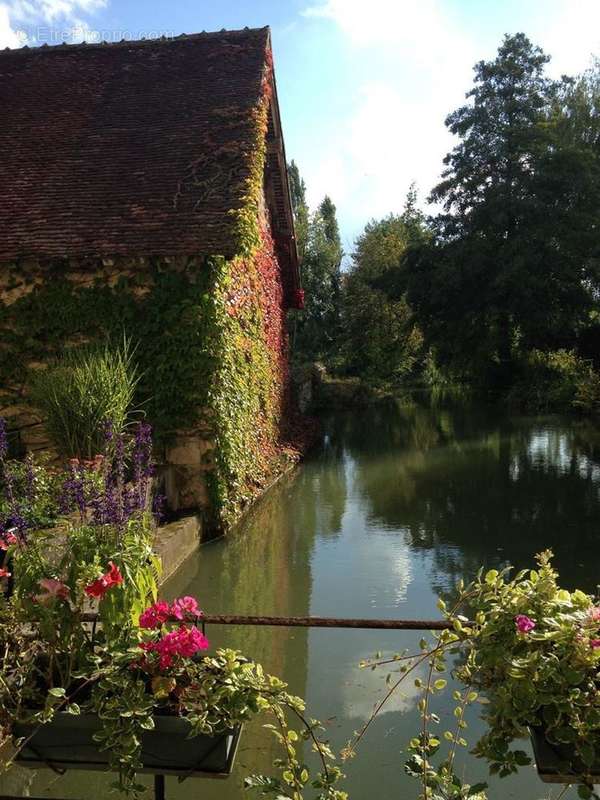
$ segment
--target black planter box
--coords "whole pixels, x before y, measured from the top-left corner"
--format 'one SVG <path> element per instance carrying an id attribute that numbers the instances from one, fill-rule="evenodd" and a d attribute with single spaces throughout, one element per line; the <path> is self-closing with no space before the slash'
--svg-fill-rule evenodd
<path id="1" fill-rule="evenodd" d="M 578 777 L 571 765 L 574 760 L 574 748 L 567 744 L 553 744 L 546 739 L 544 728 L 532 728 L 530 730 L 530 736 L 533 748 L 535 761 L 538 774 L 541 780 L 546 783 L 564 784 L 577 783 Z M 588 769 L 581 766 L 593 780 L 595 784 L 600 782 L 600 762 Z"/>
<path id="2" fill-rule="evenodd" d="M 184 776 L 227 777 L 231 772 L 242 728 L 231 729 L 217 736 L 199 735 L 189 739 L 190 726 L 185 720 L 177 717 L 155 716 L 155 730 L 144 731 L 142 735 L 141 772 L 159 774 Z M 14 726 L 13 737 L 28 739 L 15 759 L 23 766 L 40 767 L 47 766 L 62 769 L 108 770 L 109 752 L 100 750 L 92 736 L 101 729 L 101 722 L 97 716 L 91 714 L 73 715 L 59 711 L 51 722 L 42 725 L 34 723 L 22 723 Z"/>

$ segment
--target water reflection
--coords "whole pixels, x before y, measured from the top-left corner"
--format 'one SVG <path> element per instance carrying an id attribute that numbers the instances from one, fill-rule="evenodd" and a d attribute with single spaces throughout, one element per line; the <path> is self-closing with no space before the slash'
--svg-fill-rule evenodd
<path id="1" fill-rule="evenodd" d="M 470 580 L 481 564 L 527 566 L 536 552 L 552 546 L 565 584 L 593 590 L 598 582 L 596 563 L 600 493 L 600 434 L 583 421 L 508 416 L 497 409 L 423 397 L 413 397 L 323 420 L 323 447 L 296 472 L 274 487 L 233 536 L 201 549 L 169 586 L 169 595 L 188 593 L 200 597 L 207 611 L 258 614 L 435 618 L 437 594 L 451 592 L 458 579 Z M 307 697 L 310 714 L 326 720 L 333 745 L 341 748 L 368 717 L 385 690 L 385 673 L 358 670 L 358 662 L 378 651 L 390 653 L 418 645 L 419 634 L 386 631 L 225 628 L 214 627 L 208 631 L 212 644 L 239 647 L 288 681 L 292 690 Z M 357 758 L 346 765 L 351 800 L 415 798 L 419 788 L 403 773 L 404 747 L 419 726 L 414 689 L 407 685 L 405 694 L 394 697 L 368 733 Z M 266 769 L 275 754 L 271 742 L 258 725 L 246 730 L 235 776 L 226 782 L 168 783 L 167 796 L 175 800 L 200 796 L 205 800 L 243 800 L 241 783 L 244 773 Z M 106 798 L 108 780 L 66 775 L 49 788 L 50 776 L 41 772 L 32 790 L 49 797 Z M 540 800 L 551 796 L 530 768 L 508 780 L 491 784 L 490 800 Z M 471 758 L 468 775 L 473 781 L 487 778 L 485 767 Z M 473 742 L 481 725 L 475 719 L 469 740 Z"/>
<path id="2" fill-rule="evenodd" d="M 498 411 L 457 405 L 451 409 L 400 401 L 394 407 L 378 413 L 386 416 L 384 425 L 361 426 L 374 432 L 369 437 L 349 426 L 346 431 L 346 452 L 354 463 L 355 488 L 364 503 L 369 527 L 387 528 L 394 537 L 401 532 L 410 549 L 432 551 L 437 568 L 433 589 L 447 588 L 460 577 L 469 578 L 480 564 L 496 565 L 508 562 L 518 567 L 529 564 L 534 553 L 552 545 L 565 583 L 594 591 L 598 580 L 595 568 L 600 498 L 600 462 L 597 432 L 581 421 L 501 417 Z"/>

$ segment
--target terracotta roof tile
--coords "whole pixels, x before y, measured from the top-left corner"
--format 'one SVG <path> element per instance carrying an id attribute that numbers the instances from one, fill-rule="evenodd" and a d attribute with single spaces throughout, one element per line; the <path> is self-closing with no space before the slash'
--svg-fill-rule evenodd
<path id="1" fill-rule="evenodd" d="M 233 255 L 232 217 L 228 211 L 239 206 L 252 145 L 251 109 L 257 104 L 270 32 L 266 28 L 184 36 L 172 39 L 97 45 L 74 45 L 2 51 L 0 61 L 0 261 L 26 256 L 146 255 L 199 253 Z"/>

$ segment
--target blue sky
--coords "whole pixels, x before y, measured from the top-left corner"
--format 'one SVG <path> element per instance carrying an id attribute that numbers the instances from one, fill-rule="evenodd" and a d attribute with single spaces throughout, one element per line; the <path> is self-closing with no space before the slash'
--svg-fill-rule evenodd
<path id="1" fill-rule="evenodd" d="M 522 30 L 553 56 L 552 73 L 578 73 L 589 64 L 593 53 L 600 54 L 600 0 L 168 0 L 0 0 L 0 47 L 68 40 L 115 39 L 267 25 L 272 27 L 276 72 L 288 158 L 295 158 L 306 181 L 310 203 L 314 206 L 327 192 L 337 204 L 344 246 L 347 252 L 367 220 L 401 210 L 410 181 L 416 181 L 423 201 L 440 173 L 443 157 L 453 143 L 443 124 L 446 114 L 461 103 L 471 83 L 473 64 L 479 59 L 492 57 L 504 33 Z"/>

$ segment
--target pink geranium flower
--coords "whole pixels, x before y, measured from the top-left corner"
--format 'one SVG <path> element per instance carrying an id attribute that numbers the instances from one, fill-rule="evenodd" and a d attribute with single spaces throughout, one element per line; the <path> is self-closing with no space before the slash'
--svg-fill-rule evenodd
<path id="1" fill-rule="evenodd" d="M 515 622 L 518 632 L 525 634 L 529 632 L 535 628 L 536 624 L 534 620 L 525 615 L 520 614 L 515 616 Z"/>
<path id="2" fill-rule="evenodd" d="M 594 606 L 588 610 L 588 615 L 589 619 L 593 622 L 600 622 L 600 606 Z"/>
<path id="3" fill-rule="evenodd" d="M 182 625 L 177 630 L 167 633 L 157 641 L 145 642 L 140 643 L 140 648 L 147 653 L 156 653 L 159 657 L 159 669 L 166 669 L 170 667 L 176 657 L 190 658 L 201 650 L 207 649 L 209 645 L 208 641 L 198 628 Z"/>
<path id="4" fill-rule="evenodd" d="M 39 585 L 44 591 L 42 594 L 36 595 L 34 599 L 38 602 L 45 605 L 56 599 L 68 600 L 70 592 L 69 588 L 63 583 L 61 581 L 50 578 L 44 578 L 39 581 Z"/>
<path id="5" fill-rule="evenodd" d="M 0 578 L 7 578 L 11 576 L 11 573 L 5 568 L 0 568 Z"/>
<path id="6" fill-rule="evenodd" d="M 590 639 L 590 645 L 593 649 L 597 649 L 600 648 L 600 639 L 596 638 L 597 639 Z"/>
<path id="7" fill-rule="evenodd" d="M 5 535 L 0 538 L 0 549 L 6 550 L 12 545 L 16 544 L 18 540 L 14 533 L 8 531 Z"/>
<path id="8" fill-rule="evenodd" d="M 198 617 L 202 614 L 196 599 L 190 596 L 185 596 L 174 601 L 171 606 L 171 613 L 172 617 L 178 620 L 182 620 L 186 618 L 186 616 Z"/>
<path id="9" fill-rule="evenodd" d="M 148 608 L 140 615 L 139 622 L 140 627 L 147 629 L 156 629 L 169 620 L 171 613 L 171 609 L 169 605 L 166 601 L 159 601 Z"/>
<path id="10" fill-rule="evenodd" d="M 119 585 L 123 583 L 123 578 L 118 567 L 111 561 L 109 563 L 109 570 L 99 578 L 85 587 L 85 593 L 89 596 L 100 599 L 102 599 L 108 590 L 114 586 Z"/>

